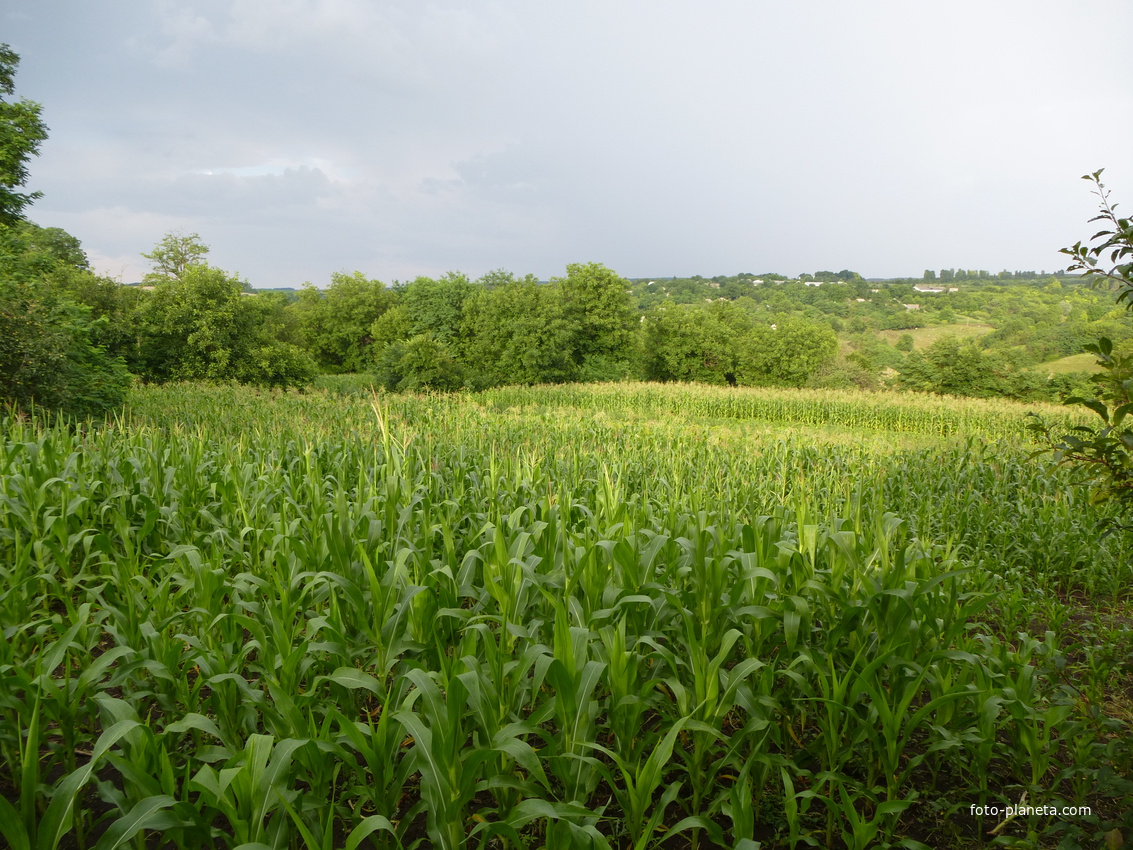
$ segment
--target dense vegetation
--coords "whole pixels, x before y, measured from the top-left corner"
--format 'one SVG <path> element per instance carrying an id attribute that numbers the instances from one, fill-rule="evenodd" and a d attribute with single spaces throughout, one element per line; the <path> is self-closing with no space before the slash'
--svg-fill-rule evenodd
<path id="1" fill-rule="evenodd" d="M 816 286 L 802 281 L 740 278 L 632 283 L 597 263 L 570 265 L 565 276 L 545 283 L 496 271 L 475 282 L 457 273 L 388 286 L 359 274 L 336 273 L 326 288 L 263 292 L 206 262 L 207 248 L 196 236 L 167 235 L 150 256 L 156 267 L 141 286 L 126 286 L 91 273 L 78 243 L 64 233 L 23 222 L 0 231 L 4 246 L 0 282 L 9 379 L 3 394 L 25 408 L 30 402 L 83 415 L 116 407 L 129 373 L 148 383 L 207 378 L 278 387 L 308 386 L 317 373 L 363 372 L 374 375 L 387 390 L 473 390 L 508 384 L 538 384 L 637 379 L 742 386 L 890 389 L 975 397 L 1057 401 L 1085 390 L 1088 375 L 1046 365 L 1080 352 L 1087 342 L 1106 335 L 1122 353 L 1133 345 L 1129 322 L 1105 295 L 1076 280 L 966 282 L 955 291 L 917 292 L 911 282 L 829 281 Z M 84 395 L 73 377 L 88 369 L 92 391 Z"/>
<path id="2" fill-rule="evenodd" d="M 112 847 L 155 829 L 169 846 L 437 846 L 621 847 L 978 846 L 989 831 L 1025 847 L 1028 834 L 1087 844 L 1117 824 L 1130 798 L 1128 715 L 1130 549 L 1124 537 L 1097 538 L 1094 525 L 1107 514 L 1062 472 L 1029 460 L 1023 413 L 1001 403 L 890 404 L 834 393 L 823 406 L 803 392 L 668 386 L 502 390 L 480 396 L 372 396 L 351 379 L 303 395 L 190 385 L 133 390 L 127 415 L 81 431 L 8 417 L 0 443 L 0 777 L 0 823 L 12 846 L 54 847 L 72 826 L 77 843 Z M 970 806 L 1017 804 L 1025 792 L 1032 805 L 1091 807 L 1081 816 L 973 817 Z"/>

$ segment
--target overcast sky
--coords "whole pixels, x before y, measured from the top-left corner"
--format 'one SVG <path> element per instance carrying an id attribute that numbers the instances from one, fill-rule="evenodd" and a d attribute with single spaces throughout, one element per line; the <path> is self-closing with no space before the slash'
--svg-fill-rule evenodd
<path id="1" fill-rule="evenodd" d="M 628 277 L 853 269 L 868 277 L 919 276 L 925 268 L 1056 269 L 1067 265 L 1057 249 L 1089 235 L 1096 202 L 1078 176 L 1103 167 L 1115 198 L 1133 210 L 1133 4 L 1127 0 L 773 0 L 498 0 L 97 0 L 4 0 L 0 35 L 21 57 L 16 94 L 42 103 L 51 135 L 31 167 L 30 188 L 44 192 L 29 217 L 78 236 L 98 269 L 130 283 L 149 268 L 141 256 L 168 231 L 197 232 L 212 249 L 209 260 L 260 287 L 327 284 L 333 271 L 358 271 L 387 282 L 459 269 L 474 278 L 496 267 L 548 279 L 572 262 L 599 261 Z"/>

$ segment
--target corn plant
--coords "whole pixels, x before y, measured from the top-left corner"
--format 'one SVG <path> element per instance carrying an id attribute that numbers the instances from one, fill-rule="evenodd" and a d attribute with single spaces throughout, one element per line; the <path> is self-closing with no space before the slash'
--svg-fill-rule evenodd
<path id="1" fill-rule="evenodd" d="M 1012 788 L 1046 787 L 1052 797 L 1098 807 L 1125 792 L 1120 779 L 1131 757 L 1116 694 L 1128 636 L 1117 614 L 1104 626 L 1083 623 L 1084 604 L 1115 609 L 1133 578 L 1129 539 L 1093 534 L 1108 509 L 1081 498 L 1063 471 L 1030 459 L 1019 406 L 910 397 L 638 385 L 498 389 L 481 395 L 388 395 L 320 390 L 299 394 L 191 384 L 134 389 L 128 413 L 98 426 L 0 416 L 0 777 L 0 825 L 12 846 L 144 847 L 159 836 L 172 846 L 448 846 L 583 847 L 730 844 L 734 846 L 915 846 L 909 835 L 957 824 L 939 843 L 972 844 L 989 825 L 942 817 Z"/>

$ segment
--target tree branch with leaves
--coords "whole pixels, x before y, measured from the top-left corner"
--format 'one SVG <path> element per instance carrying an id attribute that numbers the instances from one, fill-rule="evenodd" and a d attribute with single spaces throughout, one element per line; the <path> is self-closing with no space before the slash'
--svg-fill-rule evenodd
<path id="1" fill-rule="evenodd" d="M 14 79 L 20 58 L 5 44 L 0 44 L 0 225 L 11 225 L 21 220 L 26 207 L 41 196 L 40 192 L 24 193 L 16 190 L 24 186 L 29 175 L 27 165 L 29 159 L 39 153 L 40 146 L 47 137 L 48 129 L 41 118 L 41 105 L 24 98 L 11 103 L 4 98 L 14 94 Z"/>
<path id="2" fill-rule="evenodd" d="M 1094 499 L 1100 501 L 1116 501 L 1123 513 L 1133 512 L 1133 429 L 1127 424 L 1133 411 L 1133 355 L 1117 353 L 1110 339 L 1104 337 L 1084 348 L 1096 356 L 1101 371 L 1091 379 L 1096 388 L 1095 398 L 1077 396 L 1066 399 L 1066 405 L 1078 405 L 1095 413 L 1101 420 L 1100 425 L 1075 427 L 1065 434 L 1057 435 L 1037 416 L 1031 426 L 1059 463 L 1080 470 L 1091 482 Z M 1111 202 L 1099 170 L 1082 178 L 1094 185 L 1094 192 L 1100 199 L 1100 212 L 1090 220 L 1105 223 L 1086 245 L 1081 242 L 1060 251 L 1074 259 L 1067 271 L 1081 272 L 1093 285 L 1113 289 L 1118 303 L 1133 312 L 1133 221 L 1118 215 L 1116 203 Z"/>

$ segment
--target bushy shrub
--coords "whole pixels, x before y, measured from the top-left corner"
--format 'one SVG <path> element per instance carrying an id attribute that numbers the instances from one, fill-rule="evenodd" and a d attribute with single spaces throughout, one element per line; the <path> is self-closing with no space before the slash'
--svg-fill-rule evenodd
<path id="1" fill-rule="evenodd" d="M 427 390 L 453 391 L 463 388 L 465 384 L 465 371 L 449 350 L 447 345 L 428 334 L 419 334 L 407 340 L 393 342 L 386 347 L 379 361 L 378 380 L 389 392 Z"/>
<path id="2" fill-rule="evenodd" d="M 120 405 L 131 378 L 122 360 L 108 355 L 105 350 L 92 342 L 93 327 L 89 308 L 77 304 L 42 280 L 22 280 L 0 273 L 0 396 L 23 410 L 40 407 L 79 417 L 102 415 Z"/>

